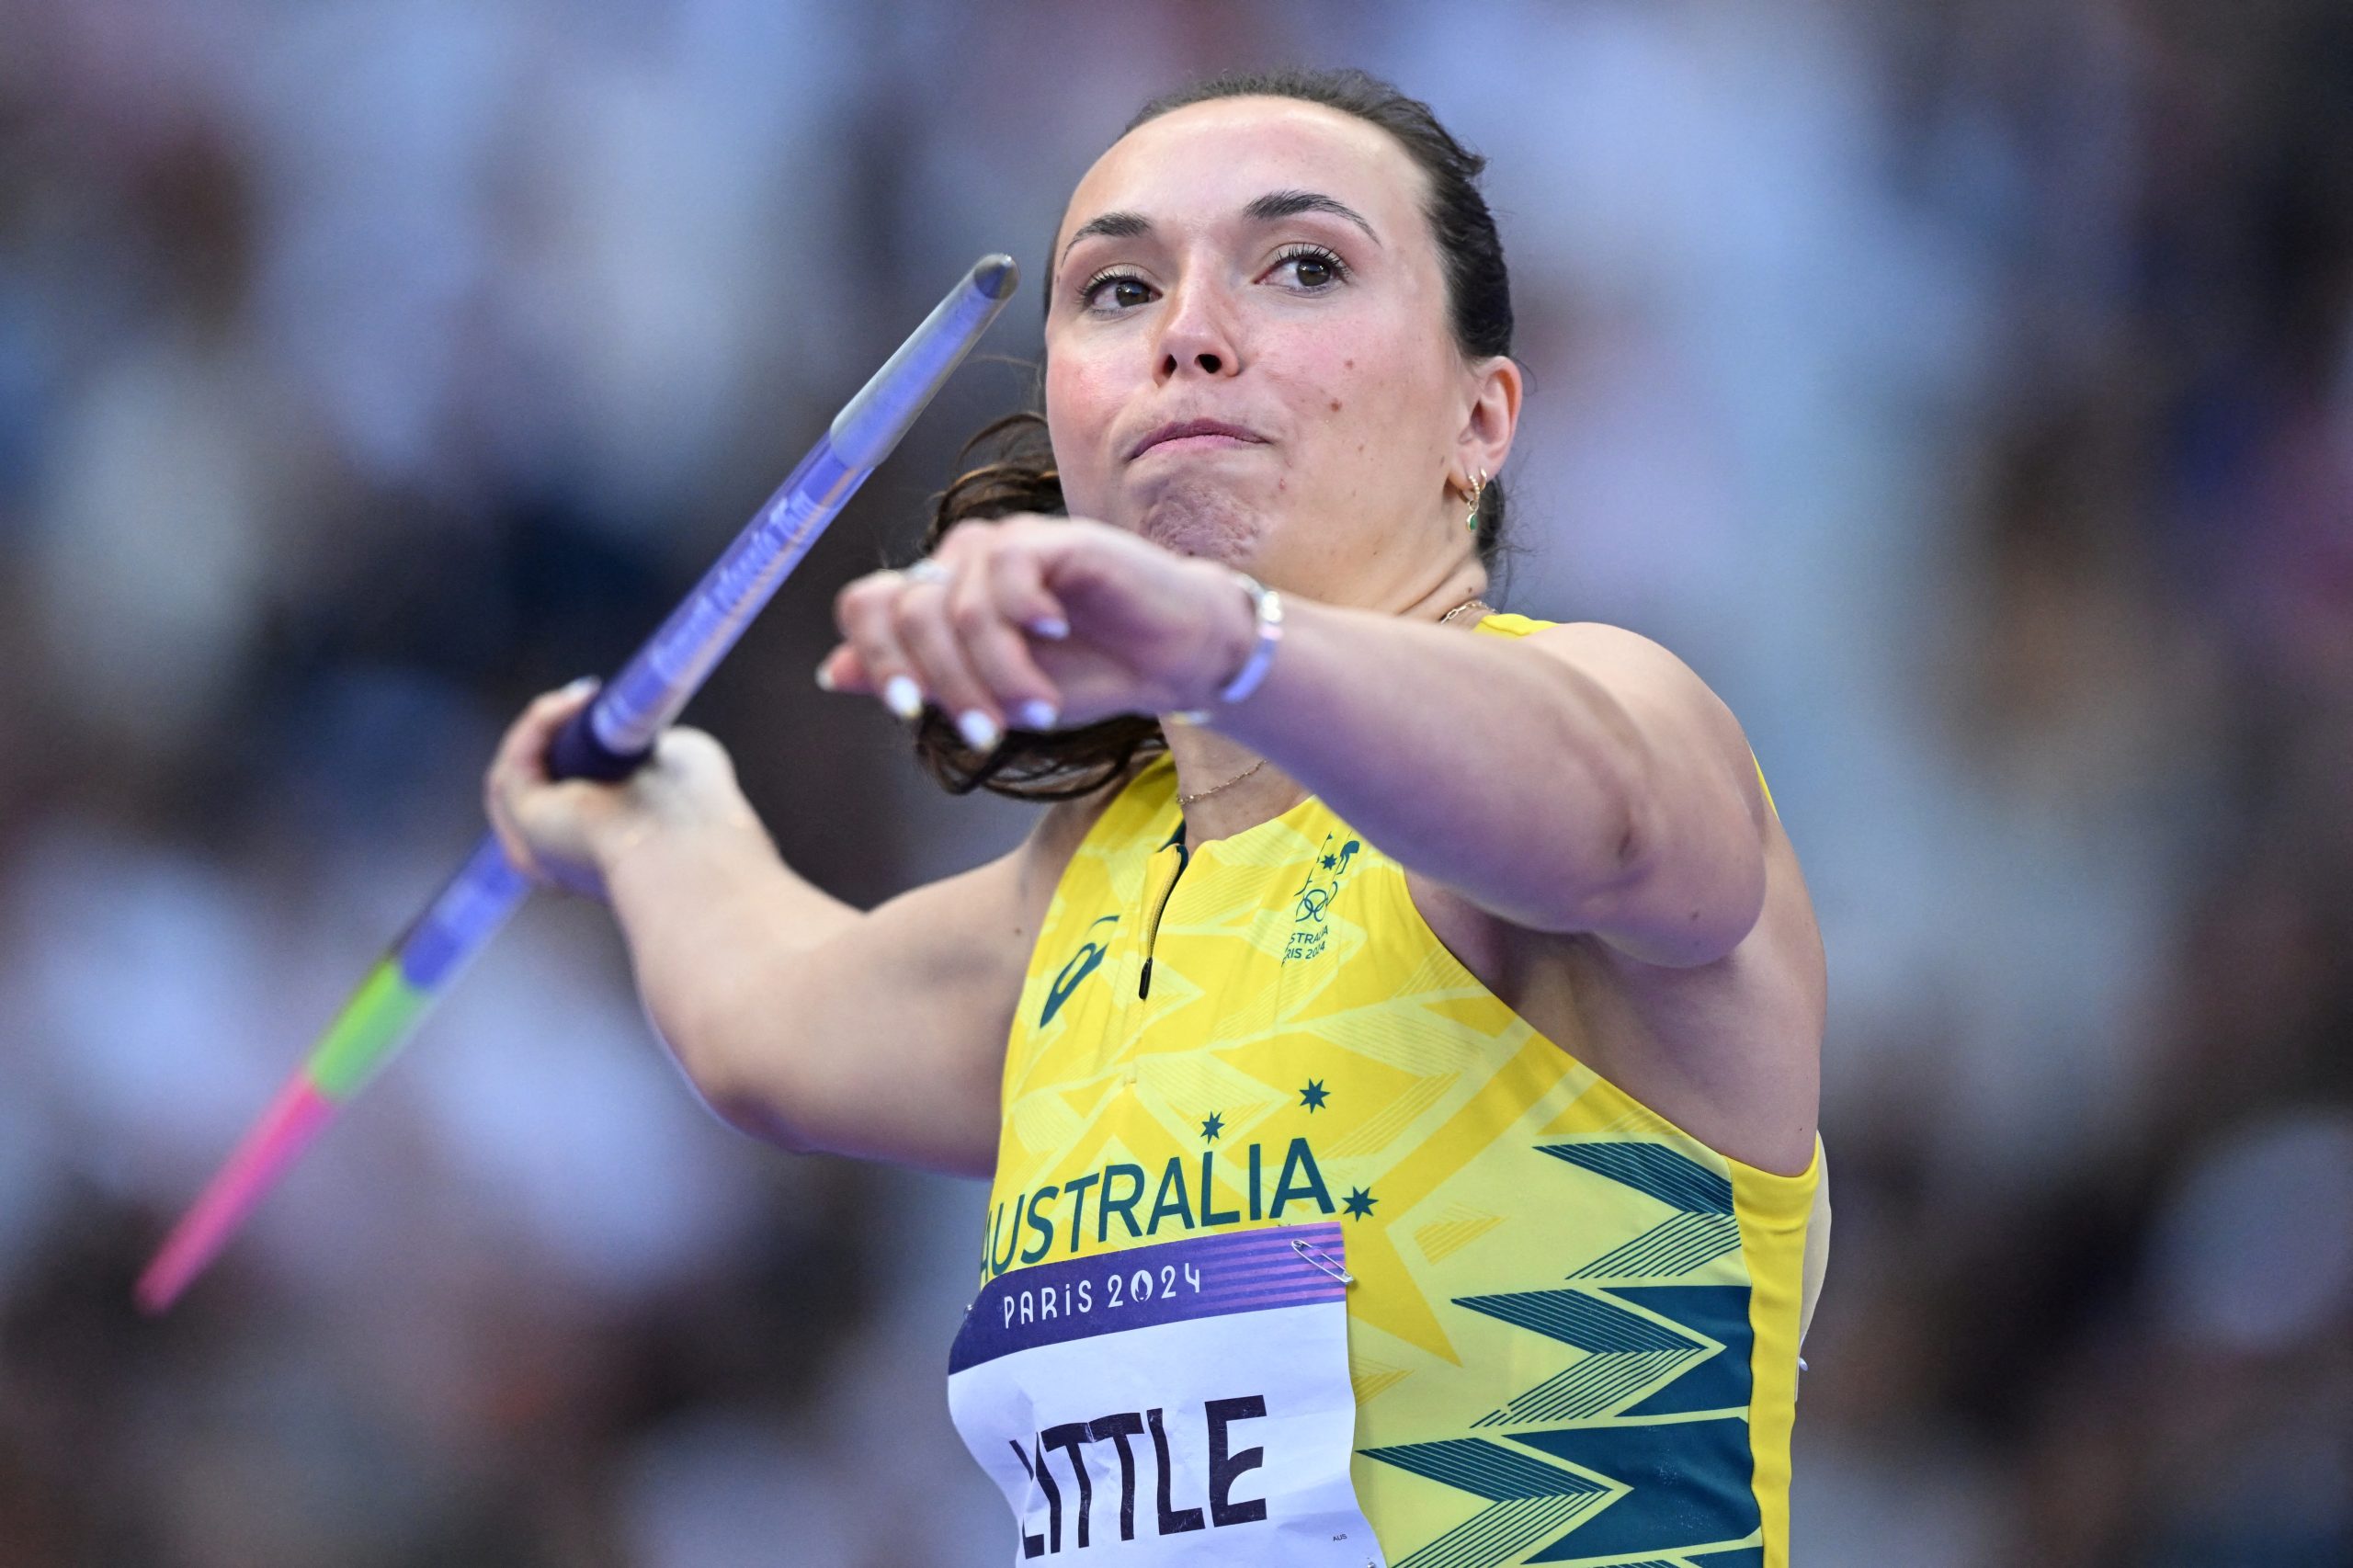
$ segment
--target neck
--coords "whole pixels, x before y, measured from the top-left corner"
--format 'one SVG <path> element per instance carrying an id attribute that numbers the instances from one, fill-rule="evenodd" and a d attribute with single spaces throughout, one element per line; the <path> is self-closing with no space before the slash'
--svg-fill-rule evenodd
<path id="1" fill-rule="evenodd" d="M 1260 767 L 1260 754 L 1213 729 L 1178 723 L 1163 715 L 1162 725 L 1176 769 L 1179 797 L 1216 791 L 1184 807 L 1188 846 L 1229 836 L 1281 814 L 1304 798 L 1307 791 L 1272 762 Z M 1417 597 L 1402 604 L 1381 608 L 1400 619 L 1436 624 L 1449 613 L 1480 597 L 1487 583 L 1484 569 L 1474 558 L 1445 574 Z M 1480 619 L 1477 611 L 1466 611 L 1446 623 L 1446 630 L 1470 630 Z"/>

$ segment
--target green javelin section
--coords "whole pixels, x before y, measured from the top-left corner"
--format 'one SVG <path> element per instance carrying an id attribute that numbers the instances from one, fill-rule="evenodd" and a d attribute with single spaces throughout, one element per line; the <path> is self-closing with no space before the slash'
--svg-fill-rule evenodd
<path id="1" fill-rule="evenodd" d="M 335 1019 L 308 1062 L 307 1072 L 319 1094 L 338 1103 L 356 1095 L 417 1022 L 434 998 L 404 982 L 393 959 L 380 960 Z"/>

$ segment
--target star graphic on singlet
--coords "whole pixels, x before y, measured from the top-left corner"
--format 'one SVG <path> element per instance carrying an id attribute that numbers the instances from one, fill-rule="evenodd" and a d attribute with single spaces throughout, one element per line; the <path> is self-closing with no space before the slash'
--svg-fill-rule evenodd
<path id="1" fill-rule="evenodd" d="M 1321 857 L 1320 864 L 1323 869 L 1333 869 L 1336 863 L 1336 858 L 1328 853 Z"/>
<path id="2" fill-rule="evenodd" d="M 1328 1093 L 1320 1081 L 1310 1080 L 1302 1093 L 1302 1104 L 1312 1113 L 1323 1107 Z"/>
<path id="3" fill-rule="evenodd" d="M 1369 1217 L 1371 1210 L 1378 1200 L 1366 1188 L 1353 1188 L 1347 1199 L 1344 1201 L 1343 1208 L 1349 1216 L 1359 1219 Z"/>
<path id="4" fill-rule="evenodd" d="M 1219 1138 L 1223 1129 L 1222 1115 L 1218 1113 L 1213 1113 L 1202 1123 L 1201 1131 L 1205 1141 L 1214 1142 Z"/>

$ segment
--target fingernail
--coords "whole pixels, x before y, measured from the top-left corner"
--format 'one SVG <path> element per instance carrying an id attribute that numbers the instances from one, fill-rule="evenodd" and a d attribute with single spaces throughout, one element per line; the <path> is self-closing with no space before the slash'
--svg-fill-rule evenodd
<path id="1" fill-rule="evenodd" d="M 989 751 L 994 749 L 1002 736 L 997 725 L 988 714 L 979 710 L 970 710 L 960 715 L 957 721 L 958 729 L 968 745 L 978 751 Z"/>
<path id="2" fill-rule="evenodd" d="M 577 695 L 594 688 L 599 684 L 598 677 L 591 675 L 577 677 L 568 683 L 563 689 L 563 695 L 570 696 Z"/>
<path id="3" fill-rule="evenodd" d="M 1063 640 L 1069 635 L 1068 623 L 1058 617 L 1043 617 L 1030 623 L 1029 629 L 1033 633 L 1050 640 Z"/>
<path id="4" fill-rule="evenodd" d="M 1019 713 L 1025 728 L 1034 731 L 1048 731 L 1053 727 L 1059 717 L 1058 710 L 1052 703 L 1040 699 L 1030 699 L 1023 704 Z"/>
<path id="5" fill-rule="evenodd" d="M 816 668 L 814 677 L 815 683 L 820 689 L 829 692 L 835 690 L 835 682 L 830 669 L 830 660 L 822 662 Z"/>
<path id="6" fill-rule="evenodd" d="M 884 702 L 902 720 L 913 721 L 920 717 L 924 706 L 920 689 L 912 678 L 903 674 L 893 676 L 886 681 L 883 690 Z"/>

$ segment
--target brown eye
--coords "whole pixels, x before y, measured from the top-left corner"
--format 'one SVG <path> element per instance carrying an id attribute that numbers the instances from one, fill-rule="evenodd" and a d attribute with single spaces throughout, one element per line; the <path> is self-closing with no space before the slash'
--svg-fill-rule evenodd
<path id="1" fill-rule="evenodd" d="M 1320 247 L 1308 247 L 1291 251 L 1280 256 L 1275 269 L 1277 276 L 1288 270 L 1295 289 L 1304 292 L 1324 292 L 1348 279 L 1348 269 L 1339 256 Z"/>
<path id="2" fill-rule="evenodd" d="M 1090 279 L 1080 291 L 1081 302 L 1088 309 L 1108 313 L 1117 313 L 1149 302 L 1153 295 L 1151 286 L 1139 277 L 1124 273 L 1106 273 Z"/>

